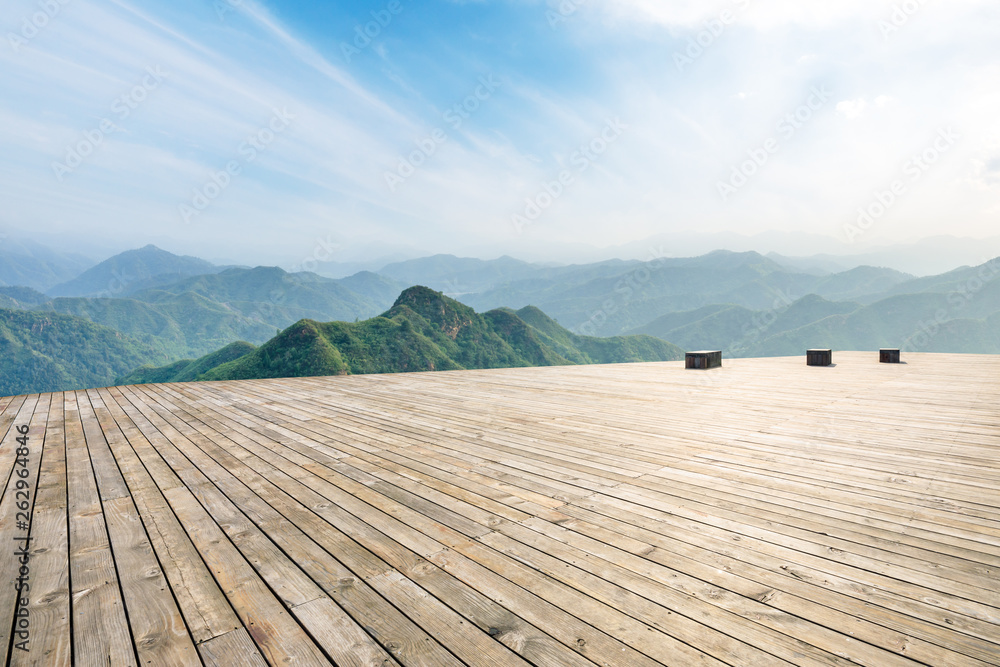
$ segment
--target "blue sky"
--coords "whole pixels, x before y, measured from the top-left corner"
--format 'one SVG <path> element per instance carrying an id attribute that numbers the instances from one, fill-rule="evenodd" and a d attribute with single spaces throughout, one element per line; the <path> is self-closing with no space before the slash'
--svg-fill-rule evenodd
<path id="1" fill-rule="evenodd" d="M 208 257 L 290 265 L 317 254 L 336 260 L 402 251 L 543 256 L 569 244 L 611 246 L 663 233 L 788 231 L 823 235 L 859 247 L 944 233 L 980 237 L 997 234 L 1000 196 L 1000 5 L 984 0 L 925 1 L 605 0 L 454 0 L 303 3 L 284 0 L 180 0 L 172 1 L 7 0 L 0 24 L 0 197 L 0 233 L 125 248 L 152 242 L 172 250 Z"/>

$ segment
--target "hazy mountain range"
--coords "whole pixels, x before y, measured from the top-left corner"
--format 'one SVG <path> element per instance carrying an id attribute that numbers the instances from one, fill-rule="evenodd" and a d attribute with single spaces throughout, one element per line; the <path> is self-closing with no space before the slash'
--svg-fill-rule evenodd
<path id="1" fill-rule="evenodd" d="M 542 265 L 592 264 L 616 259 L 646 261 L 658 257 L 696 257 L 722 248 L 733 252 L 757 252 L 788 267 L 807 273 L 837 273 L 861 266 L 885 267 L 917 276 L 937 275 L 963 265 L 978 265 L 1000 254 L 1000 235 L 987 238 L 973 238 L 944 235 L 895 241 L 873 240 L 864 235 L 851 241 L 844 236 L 775 230 L 750 235 L 731 232 L 671 232 L 608 247 L 599 247 L 571 242 L 539 244 L 525 238 L 504 245 L 472 246 L 450 250 L 459 256 L 486 258 L 508 255 Z M 6 235 L 0 228 L 0 285 L 27 285 L 43 291 L 73 279 L 106 257 L 126 253 L 110 239 L 50 235 L 27 238 Z M 225 257 L 226 248 L 188 246 L 184 251 L 220 266 L 254 266 L 262 264 L 279 266 L 291 272 L 311 271 L 327 277 L 342 278 L 363 271 L 380 272 L 386 265 L 430 256 L 434 251 L 372 239 L 340 244 L 332 235 L 317 240 L 316 251 L 307 256 L 282 254 L 278 249 L 262 247 L 256 256 Z M 39 264 L 36 277 L 33 266 Z"/>
<path id="2" fill-rule="evenodd" d="M 81 259 L 30 247 L 34 260 L 10 264 L 0 256 L 0 276 L 15 277 L 21 284 L 0 287 L 0 352 L 6 380 L 0 394 L 109 384 L 140 366 L 177 365 L 170 377 L 199 378 L 240 357 L 241 368 L 271 368 L 259 359 L 276 347 L 287 351 L 289 327 L 326 339 L 342 358 L 324 352 L 330 364 L 308 366 L 324 372 L 385 372 L 420 368 L 487 367 L 425 335 L 428 342 L 380 337 L 380 346 L 406 345 L 420 353 L 406 360 L 353 343 L 342 349 L 335 336 L 366 340 L 386 334 L 385 322 L 409 321 L 413 332 L 427 329 L 418 318 L 400 315 L 398 296 L 414 284 L 437 290 L 465 305 L 486 330 L 508 315 L 521 321 L 555 356 L 482 352 L 513 363 L 586 363 L 624 357 L 584 351 L 578 338 L 649 335 L 686 349 L 716 348 L 740 356 L 800 354 L 806 347 L 866 349 L 889 346 L 925 351 L 1000 353 L 1000 259 L 920 279 L 894 269 L 865 266 L 830 272 L 819 262 L 802 262 L 751 252 L 716 251 L 699 257 L 604 261 L 591 264 L 552 266 L 505 257 L 486 260 L 439 255 L 399 262 L 339 279 L 269 267 L 217 266 L 199 258 L 178 256 L 148 245 L 87 267 Z M 658 358 L 662 351 L 638 345 L 633 360 Z M 489 336 L 476 340 L 487 348 L 497 342 Z M 289 371 L 280 365 L 267 372 Z"/>

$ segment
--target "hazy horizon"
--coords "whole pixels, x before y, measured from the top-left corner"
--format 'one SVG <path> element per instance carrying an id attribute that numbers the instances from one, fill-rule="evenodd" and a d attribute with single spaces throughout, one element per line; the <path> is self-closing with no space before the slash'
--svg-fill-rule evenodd
<path id="1" fill-rule="evenodd" d="M 915 243 L 873 247 L 860 254 L 849 254 L 850 245 L 829 246 L 819 235 L 771 233 L 752 236 L 719 234 L 661 235 L 636 242 L 601 248 L 570 244 L 538 254 L 518 255 L 487 249 L 471 253 L 421 252 L 415 249 L 387 249 L 375 244 L 359 247 L 335 246 L 319 239 L 310 256 L 290 258 L 258 252 L 251 256 L 217 256 L 207 248 L 186 249 L 170 243 L 161 245 L 151 240 L 141 245 L 115 245 L 94 244 L 85 249 L 69 243 L 45 244 L 39 238 L 0 236 L 0 252 L 13 256 L 38 255 L 53 252 L 83 260 L 82 267 L 92 267 L 125 253 L 151 246 L 175 255 L 206 260 L 218 266 L 275 266 L 290 272 L 311 272 L 333 278 L 343 278 L 363 271 L 378 272 L 389 265 L 440 256 L 489 261 L 509 258 L 537 266 L 591 265 L 613 260 L 655 262 L 665 258 L 697 258 L 717 252 L 756 253 L 774 259 L 787 267 L 811 273 L 838 273 L 862 266 L 892 269 L 918 277 L 938 275 L 963 267 L 983 265 L 1000 257 L 1000 235 L 984 239 L 960 238 L 946 235 L 924 238 Z"/>
<path id="2" fill-rule="evenodd" d="M 503 255 L 557 261 L 662 235 L 809 234 L 828 239 L 833 254 L 859 253 L 942 235 L 977 239 L 994 236 L 1000 204 L 1000 55 L 995 45 L 1000 6 L 980 0 L 930 3 L 652 2 L 646 0 L 465 2 L 440 0 L 420 6 L 402 0 L 326 5 L 286 1 L 221 0 L 146 4 L 14 0 L 3 18 L 0 82 L 4 89 L 1 235 L 53 240 L 88 251 L 156 244 L 174 252 L 210 258 L 293 263 L 320 248 L 335 248 L 330 261 L 440 253 L 482 257 Z"/>

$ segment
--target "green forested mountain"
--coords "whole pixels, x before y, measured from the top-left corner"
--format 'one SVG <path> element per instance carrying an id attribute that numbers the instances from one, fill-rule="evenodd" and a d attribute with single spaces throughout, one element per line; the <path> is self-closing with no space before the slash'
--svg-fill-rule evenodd
<path id="1" fill-rule="evenodd" d="M 350 321 L 359 318 L 370 317 L 384 310 L 394 297 L 386 295 L 392 285 L 392 296 L 399 293 L 399 286 L 385 279 L 380 280 L 373 274 L 337 280 L 322 277 L 312 273 L 288 273 L 278 267 L 257 267 L 252 269 L 232 268 L 219 273 L 195 276 L 153 289 L 135 293 L 132 298 L 157 305 L 177 295 L 191 293 L 221 304 L 249 318 L 283 327 L 300 319 L 335 320 Z"/>
<path id="2" fill-rule="evenodd" d="M 250 318 L 228 306 L 191 292 L 176 295 L 164 293 L 157 302 L 147 303 L 136 299 L 90 298 L 56 298 L 35 308 L 78 316 L 129 335 L 153 347 L 160 349 L 172 358 L 188 358 L 200 356 L 236 340 L 247 340 L 257 343 L 263 342 L 272 337 L 281 324 L 288 324 L 279 319 L 277 324 Z"/>
<path id="3" fill-rule="evenodd" d="M 113 383 L 114 379 L 139 365 L 165 362 L 170 358 L 159 349 L 152 347 L 121 333 L 77 317 L 55 313 L 0 309 L 0 395 L 7 395 L 105 386 Z"/>
<path id="4" fill-rule="evenodd" d="M 22 286 L 5 286 L 0 288 L 0 302 L 13 304 L 9 306 L 5 305 L 2 307 L 9 307 L 21 309 L 26 309 L 44 303 L 49 300 L 47 296 L 30 287 Z"/>
<path id="5" fill-rule="evenodd" d="M 52 299 L 27 288 L 0 288 L 0 307 L 46 310 L 77 316 L 129 335 L 177 359 L 198 357 L 239 339 L 259 344 L 273 337 L 275 332 L 302 318 L 322 320 L 352 320 L 369 317 L 386 310 L 403 288 L 393 280 L 371 273 L 363 273 L 340 280 L 327 279 L 309 273 L 289 274 L 278 268 L 259 267 L 255 269 L 228 269 L 219 273 L 190 277 L 152 289 L 137 292 L 126 298 L 60 297 Z"/>
<path id="6" fill-rule="evenodd" d="M 671 360 L 683 358 L 683 351 L 668 343 L 646 336 L 600 339 L 583 338 L 567 331 L 533 307 L 516 312 L 504 309 L 478 314 L 469 307 L 425 287 L 416 287 L 403 291 L 392 308 L 378 317 L 356 323 L 301 320 L 258 348 L 230 362 L 214 366 L 209 359 L 196 362 L 213 367 L 194 379 L 217 380 L 464 369 Z M 188 366 L 165 369 L 143 369 L 121 379 L 125 381 L 159 381 L 187 370 Z"/>
<path id="7" fill-rule="evenodd" d="M 157 367 L 147 365 L 136 369 L 127 375 L 116 380 L 116 384 L 136 384 L 191 381 L 197 379 L 217 367 L 251 353 L 256 349 L 255 345 L 241 341 L 229 344 L 221 349 L 206 355 L 198 359 L 184 359 L 165 366 Z"/>
<path id="8" fill-rule="evenodd" d="M 870 295 L 883 294 L 912 279 L 910 275 L 890 269 L 867 266 L 860 266 L 850 270 L 822 277 L 813 287 L 812 292 L 829 300 L 854 300 Z"/>
<path id="9" fill-rule="evenodd" d="M 128 283 L 128 297 L 50 297 L 29 286 L 0 286 L 4 343 L 2 367 L 8 376 L 0 393 L 110 384 L 118 376 L 131 382 L 298 374 L 394 372 L 416 370 L 627 361 L 680 357 L 679 349 L 723 349 L 728 356 L 800 355 L 805 348 L 870 349 L 885 346 L 932 352 L 1000 353 L 1000 260 L 917 279 L 889 269 L 861 267 L 837 273 L 807 272 L 754 253 L 715 252 L 705 256 L 640 262 L 616 260 L 578 266 L 543 266 L 506 258 L 488 261 L 439 256 L 390 265 L 386 271 L 403 278 L 426 275 L 462 302 L 452 301 L 428 289 L 406 290 L 396 277 L 366 272 L 337 280 L 270 267 L 225 269 L 149 247 L 115 257 L 81 276 L 75 285 L 95 284 L 128 265 L 146 277 Z M 44 278 L 47 264 L 36 257 L 34 278 Z M 0 256 L 0 271 L 14 276 L 23 264 L 4 265 Z M 181 275 L 208 267 L 208 273 Z"/>

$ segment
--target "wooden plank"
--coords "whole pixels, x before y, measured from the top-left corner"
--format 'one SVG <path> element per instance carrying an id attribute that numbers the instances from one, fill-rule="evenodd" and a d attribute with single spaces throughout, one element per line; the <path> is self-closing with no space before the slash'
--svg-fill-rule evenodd
<path id="1" fill-rule="evenodd" d="M 102 502 L 111 548 L 133 639 L 140 662 L 154 662 L 166 665 L 186 665 L 198 660 L 194 644 L 174 599 L 127 486 L 108 443 L 108 438 L 123 438 L 113 421 L 100 425 L 90 396 L 83 392 L 78 392 L 78 402 L 95 470 L 106 468 L 95 476 Z M 103 402 L 94 391 L 96 403 L 104 410 Z"/>
<path id="2" fill-rule="evenodd" d="M 67 454 L 70 565 L 72 600 L 74 661 L 83 664 L 109 664 L 134 665 L 138 663 L 127 619 L 98 490 L 83 431 L 77 393 L 67 393 L 64 401 Z"/>
<path id="3" fill-rule="evenodd" d="M 5 662 L 10 656 L 12 639 L 21 642 L 31 639 L 30 597 L 23 594 L 31 591 L 23 587 L 32 583 L 21 578 L 25 566 L 30 577 L 31 562 L 22 563 L 22 559 L 31 559 L 30 526 L 33 506 L 36 500 L 42 445 L 49 401 L 48 397 L 31 396 L 19 404 L 13 404 L 16 416 L 8 415 L 6 420 L 8 428 L 0 444 L 0 467 L 5 473 L 5 484 L 0 505 L 0 543 L 8 545 L 11 551 L 0 559 L 0 640 Z M 28 456 L 18 456 L 26 451 Z M 22 605 L 27 600 L 30 606 Z M 24 428 L 28 429 L 25 439 Z"/>
<path id="4" fill-rule="evenodd" d="M 98 414 L 102 422 L 117 418 L 116 426 L 121 428 L 121 433 L 109 425 L 105 429 L 110 445 L 128 483 L 136 508 L 146 527 L 148 537 L 194 641 L 198 643 L 226 634 L 242 627 L 238 618 L 153 479 L 147 471 L 136 451 L 141 450 L 150 462 L 156 460 L 155 451 L 113 399 L 113 390 L 100 390 L 105 393 L 106 415 Z"/>
<path id="5" fill-rule="evenodd" d="M 411 567 L 404 567 L 407 575 L 458 611 L 484 631 L 534 662 L 539 659 L 548 664 L 579 664 L 580 659 L 566 648 L 560 647 L 549 638 L 530 625 L 499 608 L 491 601 L 449 577 L 428 562 L 420 560 Z M 275 460 L 268 450 L 258 447 L 252 449 L 266 459 Z M 205 419 L 203 412 L 199 411 L 199 415 L 207 424 L 211 419 Z M 251 446 L 248 440 L 241 439 L 247 446 Z M 277 479 L 272 473 L 268 479 Z M 163 387 L 164 392 L 174 389 Z M 233 431 L 229 431 L 230 437 L 234 437 Z M 235 466 L 235 461 L 226 467 Z M 226 419 L 221 414 L 218 419 Z M 309 531 L 314 534 L 319 531 Z"/>
<path id="6" fill-rule="evenodd" d="M 210 485 L 204 475 L 193 477 L 194 490 L 182 485 L 164 489 L 164 496 L 242 623 L 268 662 L 280 664 L 287 661 L 300 661 L 311 666 L 331 664 L 278 599 L 197 499 L 193 491 Z M 193 475 L 197 471 L 172 445 L 146 417 L 145 408 L 141 401 L 119 404 L 149 442 L 155 443 L 155 454 L 170 462 L 176 462 L 181 469 L 174 468 L 173 474 Z M 124 389 L 121 396 L 129 397 L 128 389 Z M 145 456 L 153 456 L 154 452 L 144 451 Z M 213 496 L 208 499 L 212 503 L 217 498 Z"/>
<path id="7" fill-rule="evenodd" d="M 933 664 L 947 664 L 962 660 L 954 651 L 988 662 L 995 651 L 995 644 L 986 640 L 996 629 L 964 616 L 927 617 L 924 608 L 892 598 L 887 594 L 871 589 L 851 586 L 843 580 L 816 572 L 800 564 L 796 567 L 772 565 L 777 571 L 759 566 L 760 558 L 748 550 L 702 535 L 697 545 L 670 539 L 663 533 L 670 529 L 661 522 L 656 525 L 658 532 L 642 528 L 582 509 L 570 508 L 566 512 L 581 519 L 560 522 L 559 526 L 594 539 L 603 544 L 610 544 L 670 569 L 690 574 L 710 584 L 825 626 L 887 650 L 904 651 L 907 656 Z"/>
<path id="8" fill-rule="evenodd" d="M 136 508 L 130 496 L 104 501 L 105 515 L 134 643 L 141 662 L 181 666 L 198 661 L 196 650 L 153 551 Z"/>
<path id="9" fill-rule="evenodd" d="M 528 664 L 574 666 L 796 664 L 946 665 L 984 667 L 1000 653 L 1000 468 L 1000 358 L 912 354 L 905 365 L 879 365 L 869 353 L 838 352 L 837 366 L 820 374 L 797 358 L 729 361 L 724 369 L 700 375 L 673 363 L 158 385 L 58 394 L 54 406 L 31 396 L 0 398 L 0 435 L 6 436 L 19 413 L 43 434 L 31 524 L 34 585 L 29 604 L 45 638 L 34 637 L 41 654 L 12 657 L 11 664 L 72 662 L 250 664 L 467 665 Z M 14 467 L 12 450 L 0 444 L 0 474 Z M 181 639 L 183 655 L 172 653 L 164 634 Z M 691 414 L 718 414 L 709 422 L 691 420 Z M 0 520 L 0 538 L 13 525 Z"/>
<path id="10" fill-rule="evenodd" d="M 958 617 L 954 617 L 950 619 L 949 618 L 949 623 L 961 622 L 959 618 Z"/>
<path id="11" fill-rule="evenodd" d="M 271 520 L 280 525 L 281 520 L 273 511 L 259 503 L 255 504 L 240 485 L 234 484 L 232 476 L 221 467 L 209 465 L 209 460 L 190 446 L 192 441 L 182 435 L 175 442 L 186 454 L 203 463 L 202 470 L 223 487 L 218 489 L 211 483 L 198 483 L 190 488 L 261 576 L 280 597 L 294 615 L 334 660 L 340 662 L 345 659 L 342 643 L 323 643 L 333 637 L 343 634 L 352 623 L 336 605 L 324 607 L 326 614 L 309 613 L 316 607 L 305 607 L 308 603 L 325 597 L 321 589 L 304 575 L 277 544 L 268 539 L 266 531 L 270 524 L 256 525 L 243 513 L 255 508 L 264 515 L 271 514 Z M 356 631 L 351 640 L 353 644 L 368 643 L 368 656 L 378 655 L 389 664 L 396 662 L 355 624 Z M 232 495 L 226 497 L 221 489 L 228 489 Z M 242 512 L 233 501 L 239 501 Z M 184 426 L 178 422 L 175 426 Z"/>
<path id="12" fill-rule="evenodd" d="M 10 664 L 15 666 L 42 664 L 58 667 L 71 665 L 72 639 L 70 628 L 70 607 L 68 551 L 66 450 L 63 423 L 63 395 L 52 394 L 45 428 L 37 490 L 31 523 L 32 544 L 30 565 L 32 573 L 29 607 L 32 633 L 28 651 L 14 650 L 10 657 Z"/>
<path id="13" fill-rule="evenodd" d="M 371 637 L 352 621 L 334 601 L 327 597 L 322 597 L 294 608 L 296 616 L 311 631 L 314 638 L 333 658 L 338 666 L 349 667 L 391 667 L 399 664 L 383 648 L 372 642 Z"/>
<path id="14" fill-rule="evenodd" d="M 941 576 L 953 577 L 961 579 L 963 578 L 962 570 L 968 567 L 965 563 L 954 563 L 953 566 L 947 574 Z M 964 579 L 969 583 L 977 586 L 983 573 L 981 569 L 970 573 L 971 577 Z M 940 557 L 936 552 L 933 559 L 937 561 Z M 892 563 L 893 555 L 889 553 L 888 557 Z M 844 548 L 840 543 L 835 548 Z M 896 545 L 894 541 L 891 546 L 895 549 Z M 919 563 L 913 563 L 916 565 L 919 567 Z M 957 572 L 952 572 L 952 570 L 957 570 Z"/>
<path id="15" fill-rule="evenodd" d="M 481 637 L 455 631 L 455 626 L 460 627 L 465 623 L 450 610 L 411 582 L 392 572 L 380 572 L 365 579 L 378 591 L 391 595 L 396 604 L 407 609 L 407 613 L 420 625 L 431 632 L 468 664 L 521 664 L 514 655 L 486 636 Z M 204 462 L 203 469 L 216 470 L 220 481 L 231 493 L 241 493 L 240 487 L 223 478 L 231 472 L 238 475 L 245 485 L 257 493 L 267 493 L 272 505 L 280 501 L 281 497 L 268 491 L 271 484 L 267 479 L 275 479 L 274 470 L 268 476 L 252 473 L 241 459 L 227 453 L 208 438 L 191 430 L 186 430 L 187 437 L 199 443 L 219 458 L 218 462 L 205 460 L 194 451 L 189 453 Z M 255 508 L 262 518 L 274 510 L 260 498 L 243 494 L 240 499 L 242 508 Z M 308 544 L 297 546 L 295 541 L 283 537 L 282 542 L 296 553 L 300 548 L 304 557 Z M 273 522 L 269 531 L 274 532 L 280 526 L 280 522 Z M 329 573 L 320 572 L 320 578 L 329 579 Z M 304 562 L 318 560 L 311 554 Z M 441 545 L 435 545 L 432 550 L 439 550 Z"/>
<path id="16" fill-rule="evenodd" d="M 474 540 L 432 556 L 432 561 L 447 571 L 454 571 L 458 568 L 468 568 L 471 561 L 492 572 L 502 574 L 502 578 L 492 578 L 492 585 L 504 589 L 514 585 L 530 592 L 528 596 L 514 589 L 514 596 L 501 598 L 520 614 L 529 618 L 538 613 L 549 614 L 553 624 L 576 618 L 577 623 L 566 623 L 569 636 L 598 663 L 622 666 L 649 664 L 708 666 L 718 667 L 725 663 L 690 646 L 651 624 L 644 623 L 633 616 L 620 604 L 609 604 L 596 599 L 537 570 Z M 564 634 L 555 628 L 550 628 L 554 635 Z M 587 626 L 597 629 L 588 631 Z"/>
<path id="17" fill-rule="evenodd" d="M 345 459 L 342 461 L 347 462 L 351 461 L 349 460 L 351 459 Z"/>
<path id="18" fill-rule="evenodd" d="M 241 627 L 210 639 L 198 645 L 198 649 L 204 664 L 208 667 L 267 667 L 267 663 L 245 629 Z"/>
<path id="19" fill-rule="evenodd" d="M 306 665 L 332 665 L 309 636 L 272 593 L 237 549 L 233 548 L 221 530 L 190 493 L 183 489 L 175 488 L 166 492 L 170 504 L 182 519 L 193 541 L 208 564 L 224 592 L 260 651 L 271 665 L 291 662 Z"/>

